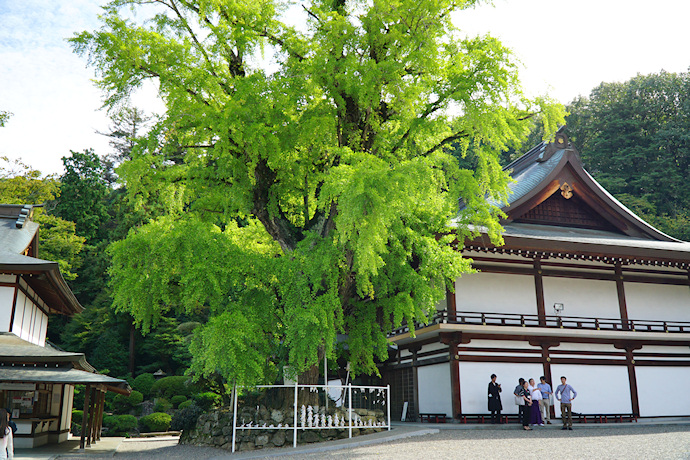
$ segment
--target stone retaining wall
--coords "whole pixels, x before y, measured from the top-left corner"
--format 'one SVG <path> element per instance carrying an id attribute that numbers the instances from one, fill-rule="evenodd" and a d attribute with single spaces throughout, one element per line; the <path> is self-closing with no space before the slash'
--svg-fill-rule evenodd
<path id="1" fill-rule="evenodd" d="M 293 441 L 294 413 L 290 410 L 268 409 L 263 405 L 253 409 L 245 408 L 238 413 L 236 450 L 244 451 L 272 447 L 291 446 Z M 326 411 L 324 407 L 314 406 L 302 407 L 298 411 L 298 444 L 312 443 L 343 438 L 347 438 L 349 433 L 347 412 L 339 408 Z M 232 436 L 233 416 L 232 411 L 226 408 L 213 411 L 200 415 L 195 428 L 182 433 L 180 443 L 216 447 L 232 450 Z M 353 409 L 353 437 L 384 430 L 386 419 L 382 410 Z M 261 429 L 242 429 L 243 426 L 261 427 Z M 334 426 L 337 419 L 338 428 L 325 428 L 329 426 Z M 274 429 L 278 426 L 282 427 L 289 426 L 289 429 Z"/>

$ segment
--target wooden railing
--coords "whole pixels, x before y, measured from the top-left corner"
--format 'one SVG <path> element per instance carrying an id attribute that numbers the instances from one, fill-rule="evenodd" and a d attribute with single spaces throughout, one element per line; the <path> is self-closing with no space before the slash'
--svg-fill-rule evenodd
<path id="1" fill-rule="evenodd" d="M 415 330 L 439 323 L 500 326 L 538 327 L 576 329 L 617 331 L 652 332 L 671 332 L 690 333 L 690 322 L 663 321 L 653 320 L 630 320 L 624 321 L 620 319 L 548 315 L 541 318 L 535 314 L 497 313 L 465 312 L 450 312 L 443 310 L 430 317 L 427 324 L 415 323 Z M 409 325 L 403 325 L 389 333 L 389 337 L 409 332 Z"/>

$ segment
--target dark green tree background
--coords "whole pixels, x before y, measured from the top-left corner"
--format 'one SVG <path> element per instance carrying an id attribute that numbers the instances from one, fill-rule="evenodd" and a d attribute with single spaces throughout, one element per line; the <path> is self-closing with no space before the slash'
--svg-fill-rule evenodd
<path id="1" fill-rule="evenodd" d="M 579 97 L 568 106 L 567 128 L 572 141 L 581 154 L 586 167 L 596 180 L 624 204 L 660 230 L 680 239 L 690 240 L 690 142 L 690 73 L 671 73 L 663 71 L 657 74 L 639 75 L 623 83 L 604 83 L 593 89 L 589 97 Z"/>

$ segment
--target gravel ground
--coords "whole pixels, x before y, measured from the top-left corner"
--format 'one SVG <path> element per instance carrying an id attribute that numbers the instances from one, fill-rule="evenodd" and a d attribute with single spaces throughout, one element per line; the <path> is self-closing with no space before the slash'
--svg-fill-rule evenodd
<path id="1" fill-rule="evenodd" d="M 564 431 L 557 429 L 536 429 L 531 432 L 504 430 L 464 430 L 446 429 L 437 434 L 418 437 L 364 447 L 308 454 L 290 455 L 289 449 L 284 450 L 283 459 L 351 459 L 410 460 L 455 459 L 546 459 L 555 458 L 559 460 L 579 459 L 690 459 L 690 426 L 630 426 L 628 427 L 599 429 L 593 428 Z M 230 460 L 234 457 L 224 450 L 175 444 L 170 441 L 133 442 L 123 442 L 112 459 L 150 459 L 159 458 L 167 460 L 226 458 Z M 64 457 L 59 458 L 78 458 L 82 460 L 86 457 Z M 97 457 L 88 456 L 88 460 L 96 460 Z"/>
<path id="2" fill-rule="evenodd" d="M 430 459 L 522 459 L 623 459 L 690 459 L 690 427 L 652 426 L 647 427 L 609 428 L 599 430 L 590 428 L 570 431 L 562 431 L 558 429 L 536 429 L 531 432 L 498 430 L 494 431 L 482 430 L 443 430 L 438 434 L 348 450 L 328 453 L 328 459 L 363 459 L 374 458 L 382 460 Z M 281 457 L 287 459 L 311 459 L 324 458 L 324 453 L 306 455 Z"/>

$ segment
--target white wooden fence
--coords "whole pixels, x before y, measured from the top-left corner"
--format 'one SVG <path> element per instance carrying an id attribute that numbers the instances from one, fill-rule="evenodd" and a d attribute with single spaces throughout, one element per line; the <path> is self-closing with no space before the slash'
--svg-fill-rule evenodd
<path id="1" fill-rule="evenodd" d="M 320 385 L 303 385 L 296 384 L 292 385 L 259 385 L 251 388 L 294 388 L 293 426 L 287 424 L 279 426 L 253 426 L 244 424 L 240 426 L 237 425 L 238 401 L 238 392 L 236 387 L 234 392 L 233 411 L 233 423 L 232 452 L 235 453 L 237 429 L 246 430 L 293 430 L 293 447 L 297 448 L 297 434 L 299 430 L 315 429 L 320 430 L 348 428 L 350 439 L 352 436 L 352 429 L 361 427 L 353 423 L 352 390 L 367 391 L 365 390 L 382 392 L 385 396 L 383 403 L 386 408 L 386 423 L 381 425 L 370 425 L 360 426 L 363 428 L 382 428 L 391 429 L 390 406 L 390 385 L 385 387 L 375 386 L 357 386 L 349 384 L 346 386 Z M 324 389 L 328 400 L 328 389 L 341 388 L 347 391 L 348 410 L 347 413 L 347 424 L 335 426 L 298 426 L 298 392 L 300 388 L 312 391 L 318 391 L 318 389 Z"/>

